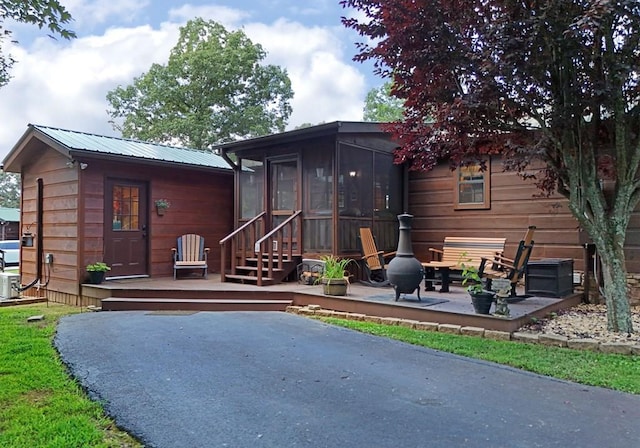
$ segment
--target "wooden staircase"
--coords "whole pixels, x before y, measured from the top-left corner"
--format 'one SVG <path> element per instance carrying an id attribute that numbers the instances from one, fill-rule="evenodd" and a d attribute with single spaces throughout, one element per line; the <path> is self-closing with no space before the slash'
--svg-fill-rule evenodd
<path id="1" fill-rule="evenodd" d="M 302 210 L 296 211 L 283 222 L 272 230 L 261 236 L 265 228 L 266 213 L 262 212 L 227 236 L 220 241 L 221 251 L 221 281 L 243 283 L 264 286 L 277 284 L 290 279 L 297 280 L 294 275 L 298 265 L 301 261 L 300 247 L 302 220 Z M 227 263 L 226 256 L 231 253 L 230 270 L 226 270 Z"/>
<path id="2" fill-rule="evenodd" d="M 281 267 L 273 267 L 270 272 L 269 267 L 269 260 L 264 257 L 261 261 L 257 257 L 247 258 L 244 265 L 235 266 L 236 274 L 225 274 L 225 281 L 241 283 L 257 284 L 258 278 L 258 265 L 260 265 L 263 286 L 278 284 L 288 279 L 296 270 L 298 265 L 301 261 L 301 256 L 294 255 L 292 259 L 286 259 L 282 260 Z M 278 260 L 276 258 L 271 261 L 274 266 L 278 266 Z"/>

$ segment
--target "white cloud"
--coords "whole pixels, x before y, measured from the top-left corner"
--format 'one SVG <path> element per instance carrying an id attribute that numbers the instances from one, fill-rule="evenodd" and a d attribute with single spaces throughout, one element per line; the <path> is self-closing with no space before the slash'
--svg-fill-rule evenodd
<path id="1" fill-rule="evenodd" d="M 164 63 L 177 40 L 179 27 L 184 23 L 165 22 L 157 29 L 150 26 L 109 28 L 101 35 L 81 37 L 70 42 L 62 42 L 44 38 L 36 39 L 29 47 L 13 46 L 10 50 L 17 61 L 12 72 L 14 77 L 0 92 L 0 161 L 6 155 L 31 123 L 108 135 L 117 135 L 108 122 L 106 93 L 119 85 L 128 85 L 155 62 Z M 322 27 L 308 27 L 296 22 L 279 20 L 271 24 L 245 23 L 243 28 L 249 37 L 268 51 L 267 63 L 280 65 L 288 71 L 295 94 L 289 129 L 304 123 L 314 124 L 338 120 L 361 120 L 366 86 L 365 76 L 350 63 L 350 56 L 345 56 L 338 29 Z M 222 12 L 229 22 L 241 21 L 246 15 L 224 8 L 208 9 L 220 19 Z M 196 10 L 184 7 L 171 11 L 173 21 L 190 16 Z M 211 18 L 202 9 L 196 15 Z"/>

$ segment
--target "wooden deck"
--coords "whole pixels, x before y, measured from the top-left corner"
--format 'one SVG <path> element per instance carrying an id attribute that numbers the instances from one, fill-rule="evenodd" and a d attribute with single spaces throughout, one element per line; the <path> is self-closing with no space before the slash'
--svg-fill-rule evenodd
<path id="1" fill-rule="evenodd" d="M 389 287 L 379 288 L 358 284 L 351 284 L 346 297 L 324 296 L 321 285 L 303 285 L 295 282 L 261 287 L 252 285 L 221 282 L 218 274 L 210 274 L 208 279 L 192 278 L 174 280 L 170 277 L 156 278 L 109 280 L 99 285 L 82 285 L 82 294 L 79 305 L 100 305 L 104 311 L 133 310 L 230 311 L 265 310 L 274 311 L 284 311 L 288 305 L 318 305 L 326 309 L 377 316 L 401 318 L 422 321 L 480 327 L 487 329 L 512 332 L 529 322 L 532 317 L 543 317 L 552 312 L 578 304 L 581 300 L 581 294 L 574 294 L 563 298 L 531 297 L 509 305 L 512 316 L 505 318 L 488 315 L 479 315 L 474 312 L 469 296 L 463 288 L 454 284 L 447 293 L 421 291 L 422 301 L 418 301 L 416 295 L 404 295 L 396 303 L 393 289 Z"/>

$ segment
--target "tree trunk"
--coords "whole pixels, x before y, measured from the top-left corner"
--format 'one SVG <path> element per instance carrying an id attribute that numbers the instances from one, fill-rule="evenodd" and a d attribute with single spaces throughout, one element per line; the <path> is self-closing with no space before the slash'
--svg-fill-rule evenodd
<path id="1" fill-rule="evenodd" d="M 613 247 L 613 245 L 607 244 L 607 240 L 603 238 L 593 239 L 600 254 L 602 265 L 602 272 L 604 284 L 603 287 L 607 310 L 607 326 L 609 331 L 624 333 L 632 333 L 634 330 L 631 315 L 628 294 L 626 275 L 625 256 L 622 248 Z"/>

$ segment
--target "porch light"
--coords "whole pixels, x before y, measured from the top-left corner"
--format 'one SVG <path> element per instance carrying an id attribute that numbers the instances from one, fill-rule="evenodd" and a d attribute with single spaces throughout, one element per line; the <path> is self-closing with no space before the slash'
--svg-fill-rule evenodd
<path id="1" fill-rule="evenodd" d="M 354 177 L 356 177 L 357 173 L 355 170 L 353 171 L 349 171 L 349 176 L 353 178 Z"/>

